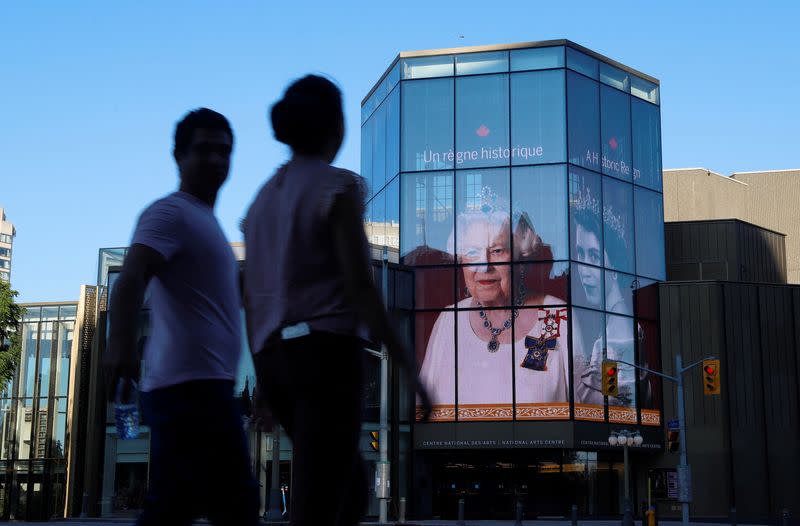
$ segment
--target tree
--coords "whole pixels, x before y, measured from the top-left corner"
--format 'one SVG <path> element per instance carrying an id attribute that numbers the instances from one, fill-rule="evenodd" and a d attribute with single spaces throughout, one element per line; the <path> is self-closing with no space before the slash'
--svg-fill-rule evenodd
<path id="1" fill-rule="evenodd" d="M 17 291 L 13 290 L 8 282 L 0 279 L 0 384 L 4 385 L 13 379 L 20 358 L 21 348 L 21 337 L 18 328 L 25 310 L 14 302 L 14 298 L 18 295 Z"/>

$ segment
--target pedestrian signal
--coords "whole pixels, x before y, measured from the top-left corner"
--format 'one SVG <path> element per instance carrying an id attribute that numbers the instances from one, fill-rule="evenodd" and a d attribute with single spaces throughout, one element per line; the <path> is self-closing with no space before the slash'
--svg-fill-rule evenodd
<path id="1" fill-rule="evenodd" d="M 667 451 L 672 452 L 677 452 L 679 449 L 679 432 L 676 430 L 669 430 L 667 434 Z"/>
<path id="2" fill-rule="evenodd" d="M 715 359 L 713 360 L 704 360 L 702 368 L 703 376 L 703 389 L 705 395 L 716 395 L 721 393 L 720 384 L 720 361 Z"/>
<path id="3" fill-rule="evenodd" d="M 602 363 L 602 393 L 606 396 L 618 396 L 618 366 L 616 361 L 604 360 Z"/>
<path id="4" fill-rule="evenodd" d="M 370 431 L 369 436 L 370 434 L 370 445 L 373 451 L 379 451 L 380 447 L 379 440 L 379 435 L 380 435 L 379 431 Z"/>

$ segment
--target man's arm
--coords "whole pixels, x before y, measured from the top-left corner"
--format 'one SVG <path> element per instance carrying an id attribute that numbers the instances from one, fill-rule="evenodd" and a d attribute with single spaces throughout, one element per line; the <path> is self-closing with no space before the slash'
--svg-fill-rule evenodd
<path id="1" fill-rule="evenodd" d="M 159 252 L 145 245 L 136 243 L 131 246 L 126 256 L 121 273 L 115 284 L 111 295 L 109 343 L 104 358 L 107 395 L 110 401 L 115 398 L 117 386 L 121 379 L 134 380 L 138 378 L 140 359 L 136 339 L 138 332 L 138 322 L 146 288 L 151 278 L 158 273 L 166 261 Z M 122 399 L 128 399 L 130 382 L 126 381 L 123 388 Z"/>

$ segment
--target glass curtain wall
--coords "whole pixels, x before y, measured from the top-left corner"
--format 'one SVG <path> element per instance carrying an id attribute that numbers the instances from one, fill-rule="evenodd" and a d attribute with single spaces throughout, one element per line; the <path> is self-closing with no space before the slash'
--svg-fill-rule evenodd
<path id="1" fill-rule="evenodd" d="M 1 387 L 0 394 L 0 519 L 39 520 L 63 516 L 65 495 L 67 442 L 67 408 L 71 382 L 70 371 L 77 304 L 27 306 L 21 325 L 22 337 L 22 351 L 14 379 Z"/>
<path id="2" fill-rule="evenodd" d="M 658 86 L 570 47 L 551 47 L 400 59 L 362 106 L 362 173 L 369 186 L 365 225 L 372 244 L 386 247 L 414 272 L 414 345 L 423 378 L 433 389 L 434 421 L 581 420 L 660 425 L 660 408 L 639 384 L 656 381 L 633 374 L 632 367 L 620 367 L 620 396 L 607 398 L 600 393 L 600 363 L 607 358 L 636 362 L 645 329 L 634 319 L 633 290 L 664 278 L 663 227 Z"/>

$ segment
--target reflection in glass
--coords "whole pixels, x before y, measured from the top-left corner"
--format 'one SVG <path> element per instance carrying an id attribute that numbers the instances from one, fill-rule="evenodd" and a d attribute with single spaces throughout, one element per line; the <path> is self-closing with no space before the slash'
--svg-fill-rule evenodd
<path id="1" fill-rule="evenodd" d="M 577 306 L 587 307 L 600 310 L 604 309 L 604 300 L 605 296 L 604 285 L 603 272 L 602 268 L 588 265 L 573 263 L 571 276 L 572 298 L 572 303 Z"/>
<path id="2" fill-rule="evenodd" d="M 386 215 L 385 236 L 385 243 L 390 249 L 390 253 L 399 251 L 400 245 L 400 177 L 395 177 L 388 185 L 385 191 L 386 195 L 385 200 Z"/>
<path id="3" fill-rule="evenodd" d="M 509 137 L 509 110 L 508 75 L 489 75 L 476 77 L 460 78 L 456 80 L 456 145 L 455 160 L 458 167 L 465 168 L 483 166 L 501 166 L 510 164 Z"/>
<path id="4" fill-rule="evenodd" d="M 516 405 L 516 418 L 521 419 L 569 419 L 569 353 L 568 312 L 567 307 L 546 307 L 537 309 L 520 309 L 519 314 L 514 321 L 514 366 Z"/>
<path id="5" fill-rule="evenodd" d="M 601 86 L 601 110 L 602 172 L 626 181 L 632 181 L 631 131 L 630 96 L 607 86 Z"/>
<path id="6" fill-rule="evenodd" d="M 68 305 L 66 306 L 61 306 L 60 308 L 59 315 L 61 319 L 70 318 L 74 318 L 77 314 L 77 305 Z"/>
<path id="7" fill-rule="evenodd" d="M 453 79 L 435 79 L 417 82 L 405 82 L 401 83 L 402 97 L 402 171 L 439 170 L 454 167 L 455 156 L 453 149 L 454 125 L 454 109 L 453 104 L 454 88 Z"/>
<path id="8" fill-rule="evenodd" d="M 560 70 L 513 74 L 511 77 L 511 126 L 512 164 L 534 164 L 564 162 L 566 157 L 566 137 L 564 73 Z"/>
<path id="9" fill-rule="evenodd" d="M 526 252 L 516 242 L 519 237 L 515 235 L 514 260 L 559 260 L 568 258 L 567 211 L 567 172 L 565 164 L 534 167 L 516 167 L 512 169 L 512 180 L 513 196 L 512 213 L 515 220 L 514 231 L 518 230 L 520 218 L 527 218 L 533 231 L 535 243 L 532 251 Z"/>
<path id="10" fill-rule="evenodd" d="M 631 103 L 632 129 L 633 159 L 633 178 L 635 183 L 652 189 L 660 191 L 662 187 L 660 111 L 658 107 L 632 98 Z"/>
<path id="11" fill-rule="evenodd" d="M 417 363 L 422 364 L 420 372 L 420 380 L 428 389 L 434 409 L 430 420 L 437 421 L 450 421 L 455 419 L 455 311 L 443 311 L 439 312 L 416 312 L 415 344 Z"/>
<path id="12" fill-rule="evenodd" d="M 603 232 L 605 253 L 605 267 L 626 272 L 633 273 L 635 256 L 633 238 L 633 185 L 609 178 L 603 178 L 603 212 L 604 228 Z"/>
<path id="13" fill-rule="evenodd" d="M 600 123 L 599 86 L 597 82 L 572 72 L 567 72 L 568 123 L 569 137 L 569 162 L 573 164 L 600 172 L 600 148 L 599 143 Z"/>
<path id="14" fill-rule="evenodd" d="M 386 130 L 387 104 L 382 104 L 375 112 L 369 120 L 372 124 L 370 130 L 372 134 L 372 139 L 371 139 L 373 151 L 372 156 L 372 168 L 371 172 L 373 193 L 379 193 L 387 181 L 386 176 L 386 152 L 387 148 L 386 137 Z"/>
<path id="15" fill-rule="evenodd" d="M 575 409 L 575 418 L 579 420 L 604 420 L 604 398 L 601 391 L 601 374 L 600 370 L 605 344 L 605 313 L 577 308 L 572 308 L 573 374 L 573 378 Z"/>
<path id="16" fill-rule="evenodd" d="M 570 166 L 569 193 L 570 219 L 571 258 L 576 261 L 602 267 L 603 262 L 601 202 L 602 196 L 601 175 Z"/>
<path id="17" fill-rule="evenodd" d="M 630 94 L 630 76 L 627 72 L 603 62 L 600 62 L 599 68 L 600 82 L 612 86 L 617 89 Z"/>
<path id="18" fill-rule="evenodd" d="M 371 198 L 374 194 L 374 188 L 372 182 L 372 178 L 373 134 L 372 129 L 374 121 L 370 119 L 363 124 L 361 130 L 361 159 L 360 157 L 361 175 L 365 180 L 367 187 L 367 199 Z"/>
<path id="19" fill-rule="evenodd" d="M 500 52 L 472 53 L 455 56 L 455 67 L 456 75 L 466 75 L 508 72 L 508 51 L 498 51 Z"/>
<path id="20" fill-rule="evenodd" d="M 41 314 L 41 319 L 44 321 L 53 321 L 58 319 L 59 307 L 57 306 L 48 306 L 42 307 Z"/>
<path id="21" fill-rule="evenodd" d="M 434 77 L 449 76 L 453 76 L 453 56 L 434 56 L 430 57 L 423 57 L 404 59 L 401 61 L 402 65 L 402 79 L 417 79 Z"/>
<path id="22" fill-rule="evenodd" d="M 38 374 L 39 384 L 39 396 L 45 398 L 48 396 L 50 380 L 50 373 L 52 357 L 51 354 L 53 347 L 55 322 L 46 322 L 41 324 L 40 330 L 39 357 L 39 370 Z"/>
<path id="23" fill-rule="evenodd" d="M 386 189 L 376 195 L 369 203 L 370 211 L 365 224 L 365 230 L 367 237 L 369 243 L 380 247 L 385 244 L 386 224 Z"/>
<path id="24" fill-rule="evenodd" d="M 593 79 L 598 79 L 598 60 L 572 48 L 568 47 L 566 49 L 566 57 L 567 67 L 584 75 Z"/>
<path id="25" fill-rule="evenodd" d="M 452 263 L 452 247 L 448 250 L 448 240 L 453 232 L 454 220 L 454 178 L 452 172 L 430 172 L 432 173 L 401 174 L 401 193 L 402 197 L 401 220 L 403 227 L 401 231 L 401 254 L 405 264 L 414 265 Z"/>
<path id="26" fill-rule="evenodd" d="M 608 314 L 606 329 L 606 355 L 608 360 L 620 360 L 634 364 L 634 327 L 633 318 Z M 609 406 L 619 406 L 629 408 L 634 408 L 636 399 L 635 384 L 635 371 L 633 367 L 619 363 L 618 368 L 618 383 L 619 395 L 615 397 L 609 397 Z"/>
<path id="27" fill-rule="evenodd" d="M 637 274 L 657 280 L 665 280 L 665 260 L 663 210 L 663 203 L 661 194 L 637 187 L 635 191 L 636 237 L 636 254 Z"/>
<path id="28" fill-rule="evenodd" d="M 656 84 L 645 80 L 635 76 L 633 76 L 631 80 L 631 93 L 635 96 L 654 104 L 659 104 L 659 89 Z"/>
<path id="29" fill-rule="evenodd" d="M 529 263 L 513 265 L 513 304 L 542 305 L 563 305 L 567 303 L 567 291 L 569 271 L 569 262 L 546 262 L 542 263 Z"/>
<path id="30" fill-rule="evenodd" d="M 544 48 L 536 48 L 516 50 L 512 50 L 510 55 L 512 71 L 537 70 L 564 67 L 564 47 L 546 47 Z"/>
<path id="31" fill-rule="evenodd" d="M 20 382 L 20 397 L 30 397 L 34 395 L 36 356 L 36 351 L 38 336 L 38 323 L 23 323 L 22 347 L 20 361 L 20 370 L 19 374 Z"/>
<path id="32" fill-rule="evenodd" d="M 509 206 L 509 169 L 489 169 L 487 170 L 465 170 L 456 172 L 457 202 L 456 229 L 448 242 L 449 252 L 454 245 L 458 263 L 507 262 L 511 260 L 511 232 Z"/>
<path id="33" fill-rule="evenodd" d="M 635 276 L 614 271 L 605 270 L 606 310 L 613 313 L 633 316 L 633 291 Z"/>
<path id="34" fill-rule="evenodd" d="M 396 87 L 386 100 L 386 161 L 386 177 L 388 181 L 400 172 L 400 88 Z"/>

